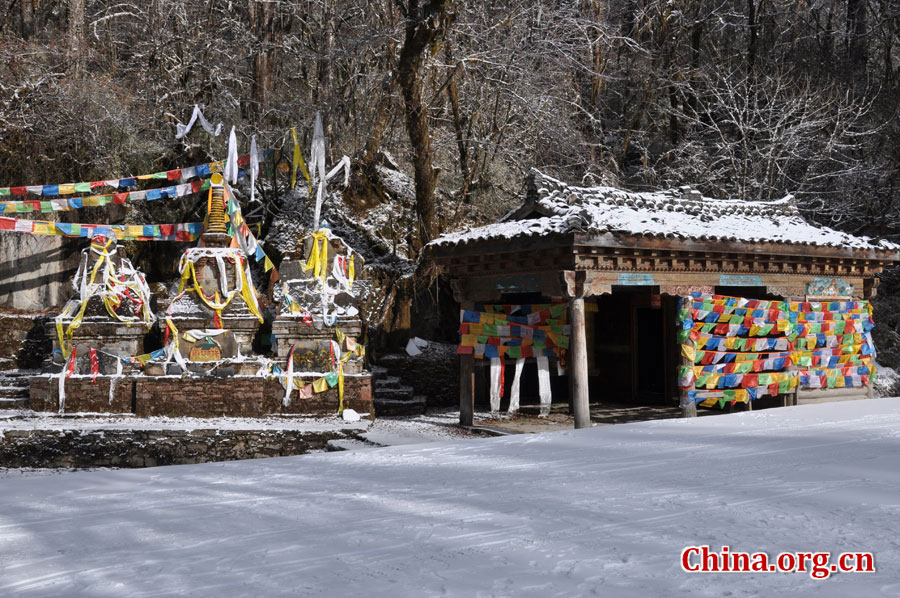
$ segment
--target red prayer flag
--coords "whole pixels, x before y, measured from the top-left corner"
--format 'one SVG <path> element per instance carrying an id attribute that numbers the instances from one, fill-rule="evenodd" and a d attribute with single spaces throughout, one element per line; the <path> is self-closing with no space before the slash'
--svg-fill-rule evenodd
<path id="1" fill-rule="evenodd" d="M 19 195 L 24 196 L 27 192 L 27 188 L 23 186 L 24 187 L 11 187 L 9 192 L 13 195 Z"/>
<path id="2" fill-rule="evenodd" d="M 173 170 L 167 171 L 167 180 L 172 181 L 177 180 L 182 178 L 182 173 L 180 169 Z"/>

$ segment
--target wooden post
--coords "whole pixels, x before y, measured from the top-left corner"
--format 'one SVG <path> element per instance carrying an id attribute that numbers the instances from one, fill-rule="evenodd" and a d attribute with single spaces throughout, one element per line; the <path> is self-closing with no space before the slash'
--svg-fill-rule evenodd
<path id="1" fill-rule="evenodd" d="M 589 404 L 588 369 L 584 298 L 582 293 L 578 293 L 575 297 L 570 298 L 568 303 L 569 317 L 571 328 L 571 338 L 569 356 L 569 366 L 570 396 L 574 410 L 575 428 L 578 429 L 591 427 Z"/>
<path id="2" fill-rule="evenodd" d="M 462 426 L 474 426 L 475 381 L 474 354 L 467 355 L 460 355 L 460 413 L 459 424 Z M 467 301 L 460 301 L 460 307 L 464 310 L 472 310 L 475 303 Z"/>
<path id="3" fill-rule="evenodd" d="M 688 400 L 688 389 L 681 389 L 680 393 L 682 417 L 686 418 L 697 417 L 697 408 L 696 403 L 692 400 Z M 679 347 L 679 354 L 681 354 L 681 365 L 692 368 L 694 365 L 693 361 L 684 356 Z M 681 299 L 681 309 L 687 308 L 690 309 L 691 299 L 687 297 Z M 693 348 L 695 347 L 695 342 L 688 337 L 683 344 Z"/>
<path id="4" fill-rule="evenodd" d="M 459 422 L 461 426 L 474 426 L 474 355 L 460 355 L 460 417 Z"/>

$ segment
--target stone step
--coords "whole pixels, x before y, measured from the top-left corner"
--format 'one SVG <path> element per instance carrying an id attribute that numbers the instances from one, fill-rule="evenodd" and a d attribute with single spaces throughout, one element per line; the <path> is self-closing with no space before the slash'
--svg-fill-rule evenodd
<path id="1" fill-rule="evenodd" d="M 16 359 L 7 357 L 0 357 L 0 371 L 4 371 L 13 370 L 17 369 L 18 363 Z"/>
<path id="2" fill-rule="evenodd" d="M 0 410 L 14 410 L 29 409 L 29 398 L 0 398 Z"/>
<path id="3" fill-rule="evenodd" d="M 407 401 L 413 399 L 413 387 L 400 386 L 398 387 L 376 387 L 374 391 L 374 397 L 377 402 L 378 399 L 391 400 L 400 400 Z"/>
<path id="4" fill-rule="evenodd" d="M 426 408 L 426 401 L 425 397 L 415 397 L 408 400 L 400 400 L 380 398 L 376 395 L 374 402 L 376 417 L 389 416 L 412 415 L 420 415 L 424 413 Z"/>
<path id="5" fill-rule="evenodd" d="M 403 387 L 400 377 L 394 376 L 386 376 L 388 377 L 380 378 L 376 379 L 375 384 L 376 390 L 381 389 Z"/>
<path id="6" fill-rule="evenodd" d="M 404 354 L 387 354 L 379 357 L 378 360 L 378 365 L 389 369 L 392 367 L 402 367 L 409 358 L 409 356 Z"/>
<path id="7" fill-rule="evenodd" d="M 29 386 L 6 386 L 4 387 L 0 387 L 0 399 L 4 399 L 29 398 Z"/>

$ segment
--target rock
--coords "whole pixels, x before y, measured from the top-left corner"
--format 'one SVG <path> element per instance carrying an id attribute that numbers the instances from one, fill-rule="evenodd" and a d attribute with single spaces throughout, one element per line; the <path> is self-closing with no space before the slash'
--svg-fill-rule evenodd
<path id="1" fill-rule="evenodd" d="M 357 422 L 361 420 L 359 413 L 352 409 L 344 409 L 342 413 L 342 417 L 344 421 L 351 422 Z"/>

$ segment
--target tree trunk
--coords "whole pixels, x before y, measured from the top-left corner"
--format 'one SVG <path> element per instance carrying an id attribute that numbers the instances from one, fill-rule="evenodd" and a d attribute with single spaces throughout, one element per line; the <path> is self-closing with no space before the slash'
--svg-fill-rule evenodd
<path id="1" fill-rule="evenodd" d="M 21 37 L 26 40 L 32 37 L 35 33 L 34 10 L 33 0 L 20 0 L 21 30 Z"/>
<path id="2" fill-rule="evenodd" d="M 397 72 L 398 80 L 403 97 L 406 126 L 413 152 L 413 161 L 415 176 L 416 206 L 418 221 L 419 242 L 422 247 L 437 235 L 434 196 L 436 176 L 432 163 L 432 150 L 427 118 L 427 106 L 423 103 L 421 77 L 427 50 L 442 38 L 452 19 L 450 11 L 453 4 L 452 0 L 426 0 L 423 5 L 417 0 L 410 0 L 406 9 L 406 29 L 404 43 L 400 53 Z"/>
<path id="3" fill-rule="evenodd" d="M 265 1 L 249 0 L 248 9 L 252 30 L 256 40 L 257 47 L 253 62 L 252 111 L 257 120 L 264 114 L 269 104 L 274 85 L 274 78 L 273 73 L 274 61 L 272 55 L 274 43 L 274 3 Z"/>
<path id="4" fill-rule="evenodd" d="M 847 55 L 850 65 L 855 69 L 863 69 L 862 73 L 856 72 L 864 76 L 864 71 L 867 60 L 866 43 L 866 5 L 865 0 L 847 0 Z"/>
<path id="5" fill-rule="evenodd" d="M 77 75 L 80 75 L 83 69 L 83 50 L 85 14 L 85 4 L 84 0 L 68 0 L 68 32 L 70 49 L 75 61 L 75 71 Z"/>

